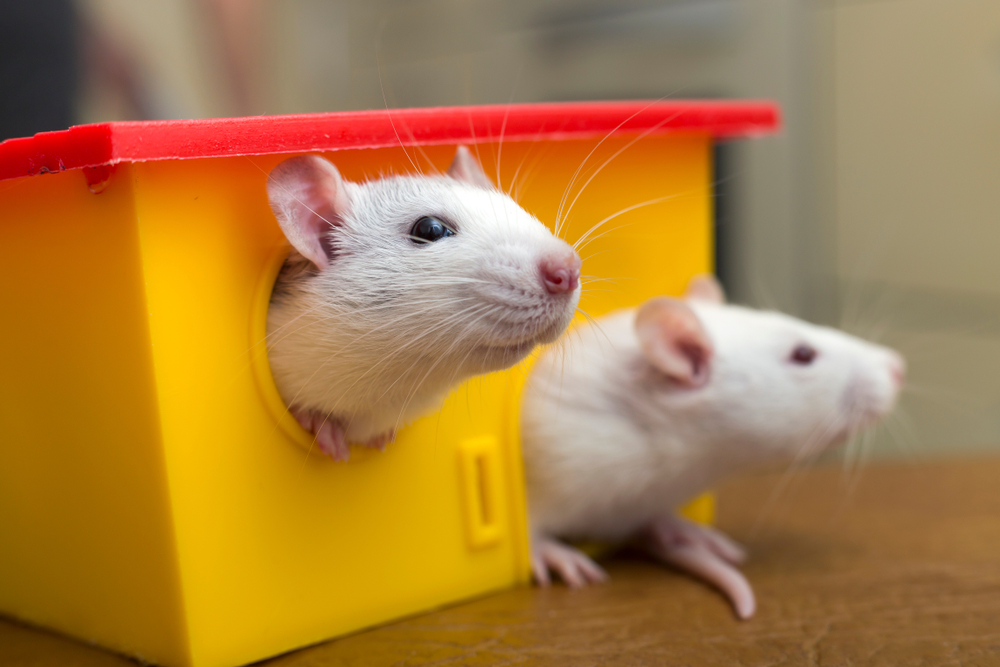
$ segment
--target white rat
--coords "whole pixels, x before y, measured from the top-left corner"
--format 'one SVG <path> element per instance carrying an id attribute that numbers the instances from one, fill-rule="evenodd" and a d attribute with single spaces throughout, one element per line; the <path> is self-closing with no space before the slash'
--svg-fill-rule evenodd
<path id="1" fill-rule="evenodd" d="M 633 540 L 655 557 L 719 588 L 731 601 L 740 619 L 752 616 L 756 606 L 752 588 L 736 567 L 746 557 L 741 547 L 717 531 L 679 518 L 675 511 L 687 501 L 733 473 L 765 463 L 786 460 L 842 442 L 892 411 L 906 372 L 903 358 L 892 350 L 781 314 L 725 305 L 721 288 L 711 277 L 693 279 L 685 299 L 654 298 L 636 308 L 613 313 L 568 335 L 563 345 L 542 356 L 531 373 L 523 396 L 521 417 L 535 579 L 547 586 L 550 567 L 572 588 L 605 580 L 606 574 L 595 562 L 560 539 L 617 542 Z"/>
<path id="2" fill-rule="evenodd" d="M 267 320 L 269 362 L 280 394 L 302 426 L 313 433 L 318 448 L 337 461 L 349 458 L 348 441 L 381 448 L 392 439 L 395 429 L 436 408 L 451 388 L 473 375 L 510 367 L 525 357 L 536 345 L 556 340 L 571 320 L 579 298 L 580 259 L 574 250 L 494 186 L 465 147 L 460 147 L 446 176 L 392 176 L 362 183 L 345 181 L 331 162 L 315 155 L 287 159 L 270 172 L 267 189 L 271 207 L 293 250 L 276 280 Z"/>

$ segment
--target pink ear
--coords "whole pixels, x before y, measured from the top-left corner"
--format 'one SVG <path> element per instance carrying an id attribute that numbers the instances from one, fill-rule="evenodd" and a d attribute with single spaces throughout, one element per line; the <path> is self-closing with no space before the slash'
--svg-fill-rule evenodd
<path id="1" fill-rule="evenodd" d="M 495 189 L 494 185 L 484 172 L 481 166 L 466 147 L 459 146 L 447 174 L 450 177 L 467 184 L 488 189 Z"/>
<path id="2" fill-rule="evenodd" d="M 690 307 L 682 301 L 664 297 L 649 300 L 641 306 L 636 315 L 635 327 L 644 355 L 652 366 L 680 385 L 691 387 L 701 387 L 708 381 L 713 350 L 712 344 L 699 319 Z"/>
<path id="3" fill-rule="evenodd" d="M 270 206 L 289 243 L 320 270 L 327 269 L 332 252 L 328 234 L 332 227 L 338 224 L 349 209 L 349 201 L 344 182 L 338 170 L 328 161 L 318 156 L 310 155 L 291 158 L 281 163 L 272 170 L 268 178 L 267 189 Z"/>
<path id="4" fill-rule="evenodd" d="M 692 278 L 688 284 L 685 293 L 685 298 L 705 301 L 720 304 L 724 304 L 726 301 L 725 293 L 721 285 L 713 275 L 709 274 L 701 274 Z"/>

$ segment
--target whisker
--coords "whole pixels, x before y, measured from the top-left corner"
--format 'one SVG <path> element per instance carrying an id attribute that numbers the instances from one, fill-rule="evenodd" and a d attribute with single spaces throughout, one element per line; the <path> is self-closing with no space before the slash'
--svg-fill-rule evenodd
<path id="1" fill-rule="evenodd" d="M 772 510 L 780 497 L 787 489 L 794 475 L 805 460 L 815 453 L 828 437 L 832 435 L 831 430 L 836 426 L 837 408 L 831 408 L 823 418 L 817 424 L 812 433 L 801 446 L 772 490 L 760 511 L 750 531 L 751 536 L 757 535 L 761 528 L 765 519 Z"/>
<path id="2" fill-rule="evenodd" d="M 680 112 L 664 119 L 638 135 L 613 154 L 592 173 L 580 189 L 566 210 L 563 220 L 568 220 L 570 214 L 572 210 L 579 198 L 593 180 L 605 167 L 622 153 L 640 140 L 659 129 L 664 125 L 679 116 Z"/>
<path id="3" fill-rule="evenodd" d="M 500 134 L 496 163 L 497 186 L 499 191 L 504 192 L 501 177 L 501 162 L 504 136 L 510 110 L 515 94 L 520 77 L 523 71 L 524 64 L 523 62 L 517 74 L 505 111 Z"/>
<path id="4" fill-rule="evenodd" d="M 388 17 L 384 17 L 381 22 L 375 36 L 375 51 L 377 68 L 377 72 L 386 113 L 393 131 L 402 150 L 413 167 L 415 173 L 420 173 L 419 169 L 402 142 L 394 121 L 393 117 L 388 105 L 382 74 L 380 59 L 381 38 L 388 21 Z"/>
<path id="5" fill-rule="evenodd" d="M 575 183 L 579 174 L 590 158 L 605 141 L 615 134 L 618 130 L 635 117 L 647 109 L 670 95 L 666 95 L 656 100 L 655 100 L 638 110 L 613 128 L 601 138 L 576 169 L 565 189 L 558 208 L 556 216 L 555 235 L 559 238 L 563 219 L 562 212 L 570 190 Z"/>

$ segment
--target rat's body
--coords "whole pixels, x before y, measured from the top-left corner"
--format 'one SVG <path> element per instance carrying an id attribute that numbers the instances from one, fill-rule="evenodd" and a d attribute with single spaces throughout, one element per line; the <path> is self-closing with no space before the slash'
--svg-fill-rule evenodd
<path id="1" fill-rule="evenodd" d="M 702 280 L 694 285 L 702 299 L 654 299 L 635 310 L 620 311 L 572 332 L 561 347 L 542 357 L 531 374 L 522 405 L 522 434 L 537 579 L 546 583 L 550 566 L 573 586 L 605 578 L 601 569 L 558 539 L 618 542 L 636 538 L 655 555 L 717 585 L 732 598 L 741 618 L 753 614 L 753 593 L 734 565 L 743 559 L 742 550 L 722 535 L 675 518 L 682 504 L 732 473 L 818 451 L 844 440 L 891 411 L 905 368 L 898 354 L 827 328 L 811 325 L 784 315 L 725 305 L 715 284 Z"/>
<path id="2" fill-rule="evenodd" d="M 268 185 L 271 206 L 294 250 L 276 281 L 268 318 L 268 349 L 271 368 L 281 395 L 304 427 L 316 434 L 318 447 L 338 460 L 348 457 L 347 441 L 383 446 L 395 429 L 436 408 L 450 389 L 470 376 L 509 367 L 522 359 L 538 344 L 556 340 L 571 319 L 579 296 L 579 259 L 572 249 L 490 183 L 468 152 L 461 148 L 447 176 L 394 176 L 364 183 L 345 182 L 330 163 L 317 157 L 292 158 L 272 171 Z"/>

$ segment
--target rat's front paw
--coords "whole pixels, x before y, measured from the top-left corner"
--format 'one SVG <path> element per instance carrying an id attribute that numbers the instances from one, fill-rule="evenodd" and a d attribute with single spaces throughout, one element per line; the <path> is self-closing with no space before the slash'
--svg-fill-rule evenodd
<path id="1" fill-rule="evenodd" d="M 747 580 L 735 566 L 743 562 L 747 556 L 744 549 L 731 539 L 710 527 L 697 524 L 675 516 L 671 516 L 654 521 L 645 528 L 638 541 L 640 546 L 655 557 L 716 587 L 728 597 L 740 619 L 748 619 L 754 614 L 756 606 L 754 594 Z"/>
<path id="2" fill-rule="evenodd" d="M 532 569 L 536 582 L 543 587 L 550 585 L 549 570 L 555 571 L 570 588 L 580 588 L 592 583 L 600 583 L 608 578 L 604 570 L 585 554 L 579 550 L 553 539 L 542 538 L 535 541 L 532 551 Z"/>
<path id="3" fill-rule="evenodd" d="M 341 461 L 345 462 L 349 459 L 350 451 L 343 428 L 338 421 L 328 415 L 302 409 L 293 408 L 291 412 L 301 426 L 315 436 L 315 444 L 323 453 L 329 456 L 335 461 Z"/>
<path id="4" fill-rule="evenodd" d="M 395 430 L 390 430 L 359 444 L 364 446 L 377 449 L 380 451 L 384 452 L 387 445 L 393 442 L 395 437 Z"/>

